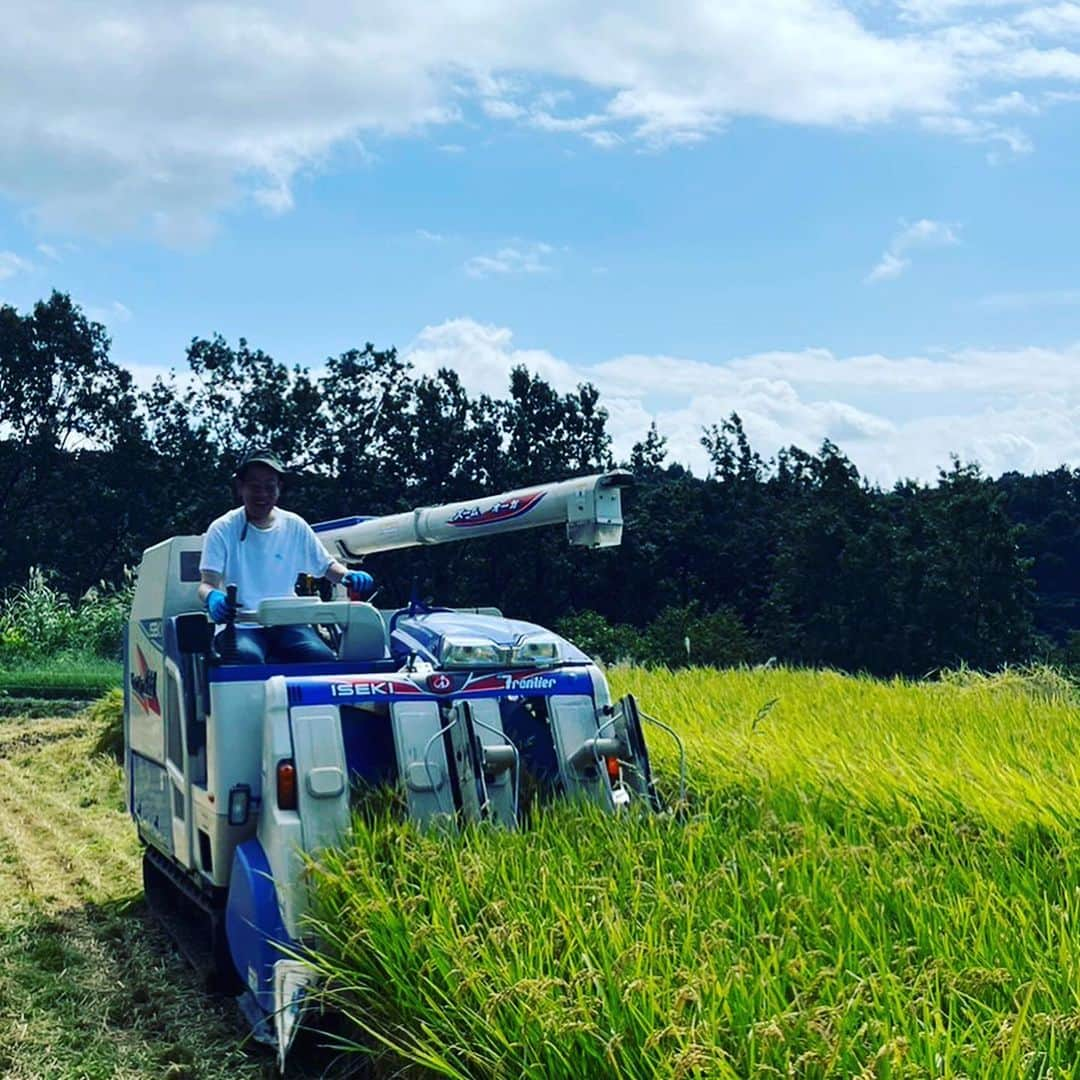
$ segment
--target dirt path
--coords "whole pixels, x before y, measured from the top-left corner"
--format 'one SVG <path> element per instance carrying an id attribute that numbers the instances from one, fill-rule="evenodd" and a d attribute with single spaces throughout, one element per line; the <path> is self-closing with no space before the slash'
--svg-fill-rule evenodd
<path id="1" fill-rule="evenodd" d="M 114 763 L 92 752 L 99 733 L 81 717 L 46 720 L 0 719 L 0 1076 L 17 1080 L 125 1078 L 243 1078 L 277 1076 L 271 1053 L 246 1041 L 247 1030 L 233 1002 L 208 996 L 147 912 L 142 897 L 139 852 L 132 825 L 123 808 L 121 771 Z M 314 1074 L 298 1061 L 298 1074 L 320 1075 L 325 1061 Z"/>

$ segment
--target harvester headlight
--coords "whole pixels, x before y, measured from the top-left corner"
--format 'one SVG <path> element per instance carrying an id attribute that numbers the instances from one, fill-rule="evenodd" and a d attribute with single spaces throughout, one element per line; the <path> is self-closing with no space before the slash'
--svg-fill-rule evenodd
<path id="1" fill-rule="evenodd" d="M 228 803 L 228 823 L 233 826 L 240 826 L 246 824 L 249 818 L 251 802 L 251 790 L 248 784 L 237 784 L 230 789 Z"/>
<path id="2" fill-rule="evenodd" d="M 444 639 L 440 652 L 441 666 L 446 667 L 502 666 L 508 664 L 510 650 L 485 640 L 452 639 Z"/>
<path id="3" fill-rule="evenodd" d="M 512 664 L 551 664 L 558 663 L 561 658 L 560 642 L 557 638 L 549 636 L 536 636 L 520 641 L 512 650 Z"/>

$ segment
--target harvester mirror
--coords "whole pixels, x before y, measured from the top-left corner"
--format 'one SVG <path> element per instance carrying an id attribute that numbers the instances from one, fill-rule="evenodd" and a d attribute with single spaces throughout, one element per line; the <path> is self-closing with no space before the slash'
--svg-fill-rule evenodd
<path id="1" fill-rule="evenodd" d="M 202 612 L 182 614 L 176 617 L 176 624 L 177 645 L 180 652 L 190 654 L 205 653 L 209 651 L 212 641 L 213 627 Z"/>

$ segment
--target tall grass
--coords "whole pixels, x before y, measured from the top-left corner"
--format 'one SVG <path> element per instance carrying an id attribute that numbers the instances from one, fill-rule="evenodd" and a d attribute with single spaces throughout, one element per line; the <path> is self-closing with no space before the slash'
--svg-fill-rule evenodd
<path id="1" fill-rule="evenodd" d="M 647 710 L 674 724 L 687 742 L 691 800 L 681 815 L 609 818 L 582 807 L 552 806 L 522 833 L 423 834 L 388 817 L 357 822 L 350 842 L 314 867 L 319 968 L 327 977 L 327 995 L 374 1041 L 434 1074 L 454 1077 L 1053 1076 L 1080 1075 L 1080 783 L 1075 765 L 1080 719 L 1073 685 L 1045 670 L 987 678 L 966 672 L 932 685 L 793 671 L 669 672 L 613 671 L 614 690 L 634 692 Z M 674 786 L 674 757 L 658 736 L 651 741 L 663 783 Z"/>
<path id="2" fill-rule="evenodd" d="M 84 677 L 94 686 L 99 685 L 101 672 L 108 670 L 111 683 L 118 679 L 123 630 L 130 608 L 133 586 L 129 576 L 119 587 L 102 582 L 74 601 L 63 591 L 57 578 L 36 567 L 31 570 L 26 583 L 0 597 L 0 673 L 31 674 L 45 686 L 53 673 L 67 672 L 67 681 Z"/>

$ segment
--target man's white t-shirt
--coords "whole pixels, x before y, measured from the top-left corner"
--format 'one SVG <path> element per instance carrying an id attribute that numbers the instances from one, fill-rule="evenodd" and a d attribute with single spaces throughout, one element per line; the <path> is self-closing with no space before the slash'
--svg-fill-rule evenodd
<path id="1" fill-rule="evenodd" d="M 307 573 L 317 577 L 323 577 L 333 561 L 308 523 L 297 514 L 278 508 L 274 508 L 270 526 L 261 529 L 248 522 L 244 535 L 245 511 L 242 505 L 214 520 L 206 531 L 200 562 L 200 570 L 222 574 L 225 585 L 236 584 L 239 607 L 245 610 L 255 610 L 262 599 L 293 596 L 297 574 Z"/>

